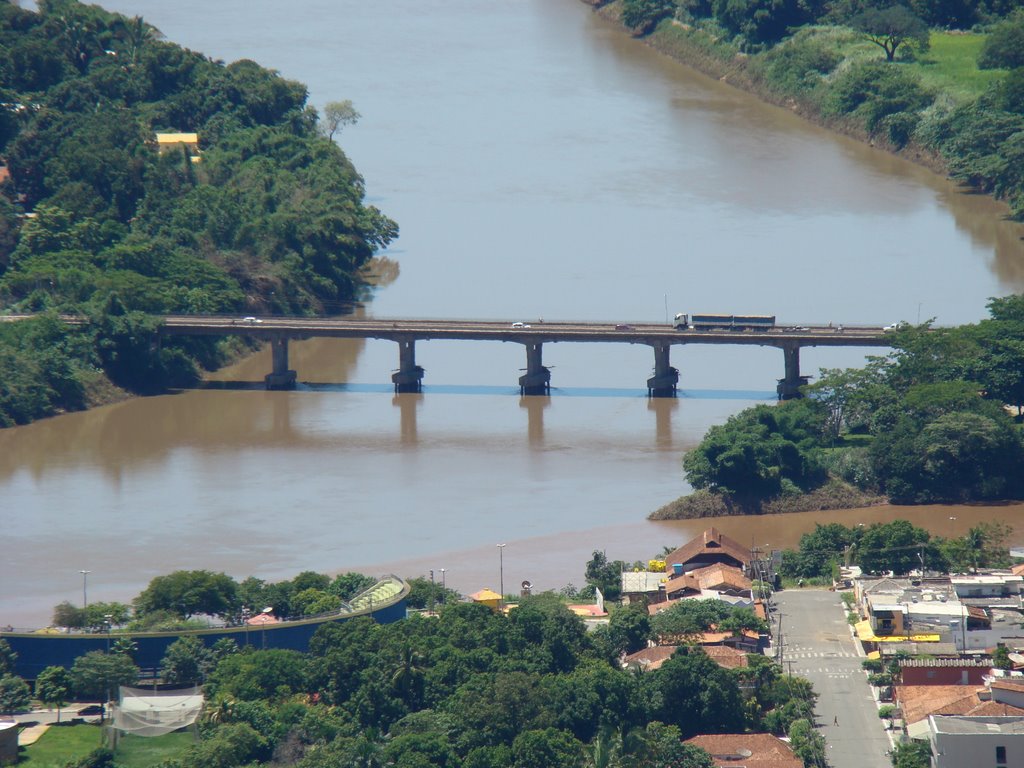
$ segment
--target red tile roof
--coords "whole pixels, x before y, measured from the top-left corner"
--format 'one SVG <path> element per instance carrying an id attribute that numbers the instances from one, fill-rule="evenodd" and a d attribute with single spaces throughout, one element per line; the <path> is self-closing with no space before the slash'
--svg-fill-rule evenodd
<path id="1" fill-rule="evenodd" d="M 705 530 L 702 534 L 683 545 L 665 558 L 666 566 L 670 571 L 675 564 L 681 564 L 685 567 L 690 562 L 711 556 L 726 556 L 746 565 L 750 560 L 750 550 L 742 545 L 719 532 L 715 527 Z"/>
<path id="2" fill-rule="evenodd" d="M 658 669 L 665 661 L 673 656 L 678 647 L 674 645 L 649 647 L 624 657 L 622 661 L 622 666 L 638 666 L 642 669 L 652 671 Z"/>
<path id="3" fill-rule="evenodd" d="M 701 649 L 721 667 L 731 669 L 744 667 L 748 667 L 748 658 L 745 652 L 726 646 L 706 646 Z"/>
<path id="4" fill-rule="evenodd" d="M 702 748 L 710 754 L 716 766 L 735 768 L 740 765 L 750 768 L 803 768 L 803 762 L 795 756 L 787 744 L 771 734 L 762 733 L 734 734 L 700 735 L 688 739 L 686 743 Z"/>

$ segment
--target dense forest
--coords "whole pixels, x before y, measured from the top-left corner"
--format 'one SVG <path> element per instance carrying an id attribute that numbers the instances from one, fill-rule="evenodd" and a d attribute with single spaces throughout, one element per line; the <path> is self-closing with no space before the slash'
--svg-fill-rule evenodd
<path id="1" fill-rule="evenodd" d="M 936 156 L 954 179 L 1008 202 L 1016 218 L 1024 218 L 1024 9 L 1018 0 L 617 0 L 587 0 L 603 7 L 639 36 L 648 36 L 655 47 L 836 129 L 852 133 L 897 150 L 908 147 L 911 157 Z"/>
<path id="2" fill-rule="evenodd" d="M 891 331 L 894 351 L 861 369 L 823 370 L 815 383 L 803 388 L 804 397 L 774 406 L 761 405 L 743 411 L 709 430 L 700 444 L 683 458 L 687 480 L 699 492 L 659 512 L 662 517 L 684 517 L 699 509 L 758 513 L 772 499 L 791 509 L 800 509 L 800 498 L 825 488 L 823 501 L 847 484 L 898 503 L 972 502 L 1024 497 L 1024 441 L 1020 427 L 1024 400 L 1024 295 L 990 300 L 988 320 L 955 328 L 905 326 Z"/>
<path id="3" fill-rule="evenodd" d="M 366 292 L 365 268 L 375 253 L 398 235 L 395 223 L 364 201 L 364 183 L 332 136 L 359 115 L 352 109 L 319 114 L 307 104 L 307 88 L 246 60 L 224 64 L 162 40 L 159 32 L 139 17 L 129 19 L 74 0 L 40 0 L 37 13 L 0 1 L 0 313 L 44 313 L 42 320 L 0 324 L 0 427 L 22 423 L 120 396 L 122 392 L 147 393 L 196 382 L 200 369 L 219 366 L 232 351 L 228 343 L 199 339 L 167 339 L 154 346 L 155 316 L 166 313 L 340 313 Z M 198 145 L 172 144 L 162 152 L 157 133 L 197 133 Z M 76 315 L 82 322 L 69 328 L 57 316 Z"/>

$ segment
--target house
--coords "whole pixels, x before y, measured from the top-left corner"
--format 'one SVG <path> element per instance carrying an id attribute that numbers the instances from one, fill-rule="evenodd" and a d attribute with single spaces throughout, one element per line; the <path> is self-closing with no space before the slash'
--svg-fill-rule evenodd
<path id="1" fill-rule="evenodd" d="M 672 573 L 677 575 L 711 565 L 722 564 L 746 570 L 752 559 L 750 549 L 719 532 L 716 528 L 712 527 L 680 547 L 664 558 L 666 566 Z"/>
<path id="2" fill-rule="evenodd" d="M 910 686 L 972 686 L 976 688 L 984 686 L 985 676 L 990 674 L 992 667 L 991 659 L 955 658 L 898 658 L 897 662 L 900 669 L 899 681 L 901 685 Z"/>
<path id="3" fill-rule="evenodd" d="M 684 742 L 703 749 L 710 754 L 715 765 L 721 768 L 737 768 L 741 765 L 745 768 L 803 768 L 803 762 L 793 753 L 788 744 L 771 734 L 765 733 L 751 733 L 749 734 L 722 734 L 694 736 Z"/>
<path id="4" fill-rule="evenodd" d="M 623 669 L 639 669 L 645 671 L 653 671 L 661 667 L 665 661 L 672 657 L 679 646 L 675 645 L 660 645 L 649 647 L 624 656 L 620 662 Z"/>
<path id="5" fill-rule="evenodd" d="M 966 765 L 975 768 L 1011 768 L 1024 765 L 1024 717 L 978 717 L 932 716 L 929 720 L 928 738 L 931 746 L 933 768 L 961 768 Z"/>
<path id="6" fill-rule="evenodd" d="M 155 134 L 158 153 L 162 155 L 172 151 L 184 151 L 193 163 L 200 161 L 200 154 L 197 133 L 175 132 L 158 133 Z"/>
<path id="7" fill-rule="evenodd" d="M 933 716 L 989 717 L 1024 717 L 1024 678 L 1010 678 L 989 678 L 989 685 L 985 687 L 957 685 L 897 685 L 895 691 L 895 701 L 900 710 L 907 734 L 912 738 L 925 738 L 929 729 L 928 719 Z"/>

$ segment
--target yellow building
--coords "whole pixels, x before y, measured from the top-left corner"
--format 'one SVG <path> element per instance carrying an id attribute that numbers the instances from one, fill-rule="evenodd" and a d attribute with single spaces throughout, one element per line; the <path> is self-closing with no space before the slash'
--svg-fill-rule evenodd
<path id="1" fill-rule="evenodd" d="M 192 162 L 199 162 L 200 158 L 200 153 L 198 145 L 198 133 L 170 132 L 167 133 L 156 133 L 156 139 L 158 151 L 161 155 L 171 151 L 177 151 L 182 148 L 184 148 Z"/>

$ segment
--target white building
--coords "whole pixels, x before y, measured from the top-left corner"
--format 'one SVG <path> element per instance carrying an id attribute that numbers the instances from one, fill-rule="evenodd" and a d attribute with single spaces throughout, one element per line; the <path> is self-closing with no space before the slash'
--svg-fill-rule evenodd
<path id="1" fill-rule="evenodd" d="M 1024 717 L 975 717 L 931 715 L 929 719 L 929 738 L 931 746 L 933 768 L 1019 768 L 1024 765 Z"/>

